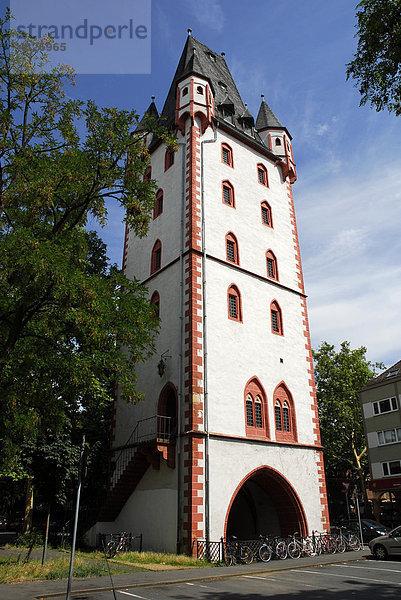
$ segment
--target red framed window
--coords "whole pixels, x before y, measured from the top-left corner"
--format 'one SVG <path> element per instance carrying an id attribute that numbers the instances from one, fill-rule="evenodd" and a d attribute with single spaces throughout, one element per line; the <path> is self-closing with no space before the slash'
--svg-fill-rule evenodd
<path id="1" fill-rule="evenodd" d="M 257 166 L 257 172 L 258 182 L 262 185 L 268 187 L 268 176 L 266 167 L 262 164 L 260 162 Z"/>
<path id="2" fill-rule="evenodd" d="M 294 404 L 292 396 L 285 384 L 281 383 L 275 390 L 273 395 L 274 401 L 274 411 L 275 423 L 276 439 L 279 441 L 297 441 L 297 430 Z"/>
<path id="3" fill-rule="evenodd" d="M 222 182 L 222 200 L 223 204 L 230 206 L 234 208 L 235 208 L 235 202 L 234 189 L 232 185 L 228 180 Z"/>
<path id="4" fill-rule="evenodd" d="M 151 274 L 152 274 L 158 271 L 161 267 L 162 245 L 160 241 L 161 240 L 157 240 L 154 245 L 152 250 L 151 259 Z"/>
<path id="5" fill-rule="evenodd" d="M 165 153 L 165 163 L 164 170 L 167 171 L 174 163 L 175 156 L 175 152 L 168 149 L 167 149 Z"/>
<path id="6" fill-rule="evenodd" d="M 266 396 L 264 391 L 258 379 L 254 376 L 247 384 L 244 391 L 245 405 L 245 423 L 246 435 L 254 437 L 261 437 L 265 438 L 269 436 Z"/>
<path id="7" fill-rule="evenodd" d="M 239 256 L 238 243 L 236 238 L 233 233 L 230 232 L 226 234 L 226 260 L 235 264 L 239 264 Z"/>
<path id="8" fill-rule="evenodd" d="M 163 211 L 163 190 L 159 189 L 156 194 L 155 205 L 154 203 L 153 219 L 156 219 Z"/>
<path id="9" fill-rule="evenodd" d="M 272 332 L 278 335 L 283 335 L 283 327 L 282 312 L 280 307 L 277 301 L 272 301 L 270 306 L 271 320 L 271 326 Z"/>
<path id="10" fill-rule="evenodd" d="M 272 211 L 270 206 L 268 202 L 264 200 L 261 204 L 261 215 L 262 223 L 267 226 L 273 228 Z"/>
<path id="11" fill-rule="evenodd" d="M 160 316 L 160 297 L 158 292 L 156 291 L 154 291 L 151 297 L 150 304 L 154 307 L 155 315 L 158 319 Z"/>
<path id="12" fill-rule="evenodd" d="M 145 182 L 146 181 L 149 181 L 151 178 L 152 170 L 150 165 L 146 170 L 143 178 Z"/>
<path id="13" fill-rule="evenodd" d="M 231 167 L 233 167 L 233 153 L 232 148 L 227 144 L 222 142 L 221 147 L 221 154 L 222 162 L 227 165 Z"/>
<path id="14" fill-rule="evenodd" d="M 267 277 L 278 281 L 278 273 L 277 260 L 274 254 L 270 249 L 266 253 L 266 261 Z"/>
<path id="15" fill-rule="evenodd" d="M 240 293 L 237 287 L 233 283 L 228 289 L 227 295 L 228 313 L 228 318 L 235 321 L 242 322 L 242 313 L 241 298 Z"/>

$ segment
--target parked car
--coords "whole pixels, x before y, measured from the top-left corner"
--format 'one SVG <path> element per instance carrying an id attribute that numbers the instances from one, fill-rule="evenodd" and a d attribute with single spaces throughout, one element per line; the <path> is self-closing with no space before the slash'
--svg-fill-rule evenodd
<path id="1" fill-rule="evenodd" d="M 363 539 L 363 543 L 367 544 L 371 540 L 381 535 L 385 535 L 391 531 L 390 528 L 375 521 L 368 519 L 361 519 L 362 531 Z M 358 519 L 349 519 L 344 521 L 340 524 L 353 532 L 354 531 L 359 534 L 359 523 Z"/>
<path id="2" fill-rule="evenodd" d="M 7 520 L 6 516 L 0 515 L 0 530 L 6 530 L 7 528 Z"/>
<path id="3" fill-rule="evenodd" d="M 390 531 L 388 534 L 372 539 L 369 543 L 369 547 L 372 553 L 378 560 L 382 560 L 386 559 L 388 555 L 401 555 L 401 526 L 400 526 Z"/>

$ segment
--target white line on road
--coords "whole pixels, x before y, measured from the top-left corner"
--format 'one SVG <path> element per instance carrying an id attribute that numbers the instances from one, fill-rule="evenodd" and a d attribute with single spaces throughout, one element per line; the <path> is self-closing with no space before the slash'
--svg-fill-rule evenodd
<path id="1" fill-rule="evenodd" d="M 392 582 L 392 581 L 379 580 L 363 577 L 347 576 L 328 573 L 326 571 L 322 572 L 307 570 L 303 570 L 297 569 L 296 572 L 303 573 L 308 573 L 317 574 L 325 576 L 331 576 L 344 578 L 349 579 L 361 580 L 365 582 L 369 582 L 367 581 L 373 582 L 384 583 L 399 586 L 401 586 L 401 583 Z"/>
<path id="2" fill-rule="evenodd" d="M 245 578 L 258 579 L 262 580 L 275 581 L 273 580 L 275 579 L 266 577 L 258 576 L 242 576 Z"/>
<path id="3" fill-rule="evenodd" d="M 375 567 L 367 566 L 355 566 L 343 564 L 339 565 L 337 564 L 333 564 L 329 566 L 338 567 L 354 568 L 363 569 L 368 569 L 369 571 L 373 570 L 377 570 L 383 572 L 383 571 L 392 572 L 396 573 L 401 574 L 401 570 L 379 568 Z"/>
<path id="4" fill-rule="evenodd" d="M 144 600 L 148 600 L 147 598 L 134 594 L 127 592 L 128 591 L 117 590 L 117 592 L 127 595 Z"/>
<path id="5" fill-rule="evenodd" d="M 211 590 L 215 589 L 217 588 L 212 588 L 208 585 L 197 584 L 186 582 L 185 585 L 195 586 L 196 587 L 205 588 Z"/>

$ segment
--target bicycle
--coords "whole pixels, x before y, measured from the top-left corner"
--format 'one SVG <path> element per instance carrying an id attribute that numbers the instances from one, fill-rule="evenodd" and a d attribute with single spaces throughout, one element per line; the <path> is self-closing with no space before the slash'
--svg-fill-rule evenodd
<path id="1" fill-rule="evenodd" d="M 296 536 L 299 532 L 295 532 L 291 538 L 291 540 L 288 544 L 287 548 L 288 556 L 293 559 L 298 559 L 301 555 L 306 556 L 312 556 L 316 554 L 313 543 L 312 539 L 309 537 L 301 538 L 301 540 L 297 539 Z"/>
<path id="2" fill-rule="evenodd" d="M 282 539 L 278 536 L 275 536 L 271 541 L 272 549 L 277 558 L 284 560 L 287 558 L 287 545 L 286 541 Z"/>
<path id="3" fill-rule="evenodd" d="M 131 542 L 132 536 L 125 532 L 120 533 L 122 534 L 112 534 L 111 538 L 107 544 L 106 549 L 106 558 L 112 558 L 119 552 L 128 552 L 131 548 Z"/>
<path id="4" fill-rule="evenodd" d="M 273 555 L 273 549 L 270 544 L 268 537 L 260 535 L 259 537 L 260 539 L 260 544 L 258 550 L 258 555 L 259 559 L 263 562 L 269 562 L 271 559 Z"/>
<path id="5" fill-rule="evenodd" d="M 237 540 L 236 536 L 232 536 L 226 543 L 224 553 L 224 560 L 226 565 L 229 566 L 240 563 L 248 564 L 252 563 L 253 559 L 253 553 L 250 547 Z"/>
<path id="6" fill-rule="evenodd" d="M 354 551 L 358 551 L 362 548 L 361 542 L 358 535 L 352 532 L 347 530 L 346 527 L 341 526 L 339 529 L 340 531 L 338 535 L 336 540 L 338 549 L 339 552 L 344 552 L 346 549 Z"/>

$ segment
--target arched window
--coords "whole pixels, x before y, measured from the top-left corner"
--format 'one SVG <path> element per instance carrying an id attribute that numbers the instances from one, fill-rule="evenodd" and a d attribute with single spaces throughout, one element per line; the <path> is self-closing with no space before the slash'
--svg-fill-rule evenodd
<path id="1" fill-rule="evenodd" d="M 155 204 L 154 205 L 153 218 L 156 219 L 163 211 L 163 190 L 159 189 L 156 194 Z"/>
<path id="2" fill-rule="evenodd" d="M 261 204 L 261 211 L 262 223 L 267 226 L 273 228 L 272 213 L 271 207 L 267 201 L 263 201 Z"/>
<path id="3" fill-rule="evenodd" d="M 231 167 L 233 167 L 233 153 L 231 148 L 228 144 L 224 143 L 222 143 L 221 148 L 222 158 L 222 162 Z"/>
<path id="4" fill-rule="evenodd" d="M 283 329 L 282 312 L 280 307 L 277 301 L 272 301 L 270 306 L 271 318 L 271 326 L 272 332 L 278 335 L 283 335 Z"/>
<path id="5" fill-rule="evenodd" d="M 266 259 L 267 277 L 278 281 L 278 273 L 277 260 L 274 254 L 270 249 L 266 253 Z"/>
<path id="6" fill-rule="evenodd" d="M 226 234 L 226 257 L 227 261 L 237 264 L 239 264 L 239 256 L 238 243 L 236 238 L 233 233 L 230 232 Z"/>
<path id="7" fill-rule="evenodd" d="M 281 146 L 281 140 L 278 136 L 275 140 L 275 145 L 277 146 Z"/>
<path id="8" fill-rule="evenodd" d="M 275 390 L 273 395 L 274 401 L 275 428 L 276 430 L 276 439 L 286 441 L 297 441 L 297 432 L 294 403 L 291 394 L 285 384 L 281 383 Z"/>
<path id="9" fill-rule="evenodd" d="M 188 87 L 186 87 L 183 89 L 182 96 L 186 96 L 188 93 Z"/>
<path id="10" fill-rule="evenodd" d="M 235 204 L 234 189 L 232 185 L 228 180 L 222 182 L 222 202 L 227 205 L 232 207 L 235 208 Z"/>
<path id="11" fill-rule="evenodd" d="M 152 274 L 157 271 L 161 268 L 161 262 L 162 246 L 160 240 L 157 240 L 154 245 L 152 250 L 151 259 L 151 274 Z"/>
<path id="12" fill-rule="evenodd" d="M 204 91 L 203 86 L 199 85 L 198 85 L 196 89 L 196 90 L 199 95 L 203 95 Z"/>
<path id="13" fill-rule="evenodd" d="M 228 311 L 228 318 L 235 321 L 242 322 L 242 315 L 241 298 L 240 293 L 237 287 L 233 283 L 228 289 L 227 295 Z"/>
<path id="14" fill-rule="evenodd" d="M 150 165 L 145 172 L 144 177 L 143 176 L 144 181 L 149 181 L 151 178 L 151 174 L 152 170 Z"/>
<path id="15" fill-rule="evenodd" d="M 175 156 L 175 152 L 171 150 L 167 149 L 166 148 L 165 157 L 165 163 L 164 170 L 167 171 L 174 163 Z"/>
<path id="16" fill-rule="evenodd" d="M 267 412 L 266 395 L 258 379 L 254 376 L 247 384 L 245 388 L 245 423 L 246 435 L 268 438 L 269 436 Z"/>
<path id="17" fill-rule="evenodd" d="M 268 178 L 267 171 L 266 167 L 262 164 L 258 164 L 257 166 L 257 170 L 258 182 L 263 185 L 267 187 L 268 187 Z"/>
<path id="18" fill-rule="evenodd" d="M 151 297 L 150 304 L 154 307 L 155 315 L 158 319 L 160 316 L 160 297 L 158 292 L 156 291 L 154 291 Z"/>

